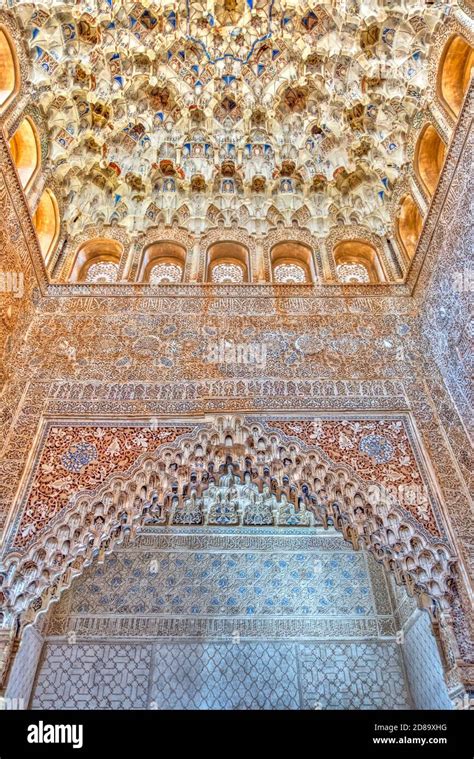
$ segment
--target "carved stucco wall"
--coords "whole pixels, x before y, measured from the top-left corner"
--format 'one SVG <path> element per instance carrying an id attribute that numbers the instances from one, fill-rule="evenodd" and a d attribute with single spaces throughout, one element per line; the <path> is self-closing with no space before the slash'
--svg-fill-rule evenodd
<path id="1" fill-rule="evenodd" d="M 442 324 L 430 317 L 427 309 L 418 320 L 434 263 L 439 260 L 439 273 L 432 280 L 429 302 L 437 314 L 436 299 L 445 300 L 442 271 L 449 280 L 449 303 L 454 304 L 458 271 L 465 271 L 456 258 L 443 260 L 443 256 L 465 250 L 465 207 L 459 205 L 467 195 L 470 152 L 457 135 L 406 286 L 373 289 L 370 296 L 360 287 L 347 292 L 335 287 L 328 299 L 321 288 L 303 294 L 299 289 L 283 288 L 276 298 L 270 287 L 264 290 L 224 288 L 209 298 L 209 291 L 182 289 L 180 298 L 168 297 L 158 290 L 154 297 L 136 297 L 136 292 L 124 289 L 125 298 L 109 298 L 103 289 L 70 297 L 66 289 L 44 286 L 44 271 L 24 200 L 2 142 L 2 187 L 0 195 L 4 241 L 2 265 L 25 271 L 25 298 L 5 298 L 14 310 L 4 312 L 2 325 L 6 358 L 2 389 L 2 461 L 0 506 L 2 527 L 18 516 L 16 495 L 35 463 L 32 452 L 46 418 L 68 417 L 79 421 L 107 416 L 140 416 L 150 422 L 164 415 L 178 416 L 227 411 L 303 410 L 316 416 L 323 412 L 385 411 L 410 413 L 441 497 L 444 520 L 460 562 L 465 624 L 470 606 L 466 596 L 474 563 L 472 552 L 474 523 L 469 492 L 470 474 L 469 441 L 458 412 L 467 420 L 465 373 L 455 355 L 451 363 L 444 348 L 447 330 L 461 330 L 460 341 L 466 336 L 464 306 Z M 206 359 L 210 345 L 222 338 L 259 342 L 268 346 L 265 370 L 250 365 L 214 364 Z M 468 669 L 471 665 L 470 635 L 465 626 L 460 653 Z M 470 126 L 465 112 L 457 130 L 465 137 Z M 449 239 L 430 238 L 434 230 L 449 230 Z M 410 286 L 419 278 L 415 296 L 410 298 Z M 34 292 L 35 273 L 43 288 Z M 428 343 L 433 343 L 436 358 L 433 362 Z M 472 669 L 465 679 L 474 682 Z"/>
<path id="2" fill-rule="evenodd" d="M 46 640 L 31 702 L 33 708 L 328 708 L 337 709 L 378 708 L 385 709 L 410 708 L 412 703 L 388 585 L 382 568 L 364 552 L 355 553 L 335 532 L 312 528 L 150 528 L 134 542 L 120 548 L 100 566 L 92 565 L 52 609 L 45 633 Z"/>
<path id="3" fill-rule="evenodd" d="M 206 428 L 202 421 L 190 420 L 179 423 L 142 424 L 136 421 L 105 421 L 101 424 L 74 424 L 66 420 L 46 423 L 40 439 L 35 463 L 21 495 L 21 507 L 7 537 L 7 547 L 13 551 L 26 551 L 45 533 L 69 502 L 70 497 L 81 491 L 94 491 L 100 483 L 117 472 L 129 472 L 147 453 L 152 454 L 167 444 L 172 444 L 183 436 Z M 246 425 L 263 421 L 267 437 L 278 431 L 288 440 L 293 439 L 316 448 L 331 461 L 350 464 L 352 470 L 367 482 L 376 482 L 393 492 L 408 517 L 421 527 L 425 534 L 441 542 L 447 538 L 440 505 L 409 417 L 405 415 L 353 414 L 339 418 L 329 414 L 322 414 L 317 417 L 248 417 Z"/>
<path id="4" fill-rule="evenodd" d="M 472 156 L 474 152 L 474 134 L 467 134 L 466 141 L 447 204 L 451 219 L 450 224 L 440 224 L 436 227 L 431 244 L 441 251 L 431 280 L 423 296 L 420 324 L 424 342 L 440 370 L 447 388 L 466 427 L 472 430 L 472 395 L 473 349 L 472 295 L 474 288 L 473 257 L 473 202 L 470 187 L 472 183 Z"/>
<path id="5" fill-rule="evenodd" d="M 101 566 L 92 565 L 40 624 L 26 629 L 10 678 L 6 696 L 17 708 L 238 708 L 381 708 L 452 709 L 443 677 L 441 661 L 427 614 L 419 612 L 413 599 L 390 579 L 368 554 L 354 554 L 339 536 L 316 529 L 218 529 L 211 532 L 201 528 L 150 529 L 132 545 L 118 550 Z"/>

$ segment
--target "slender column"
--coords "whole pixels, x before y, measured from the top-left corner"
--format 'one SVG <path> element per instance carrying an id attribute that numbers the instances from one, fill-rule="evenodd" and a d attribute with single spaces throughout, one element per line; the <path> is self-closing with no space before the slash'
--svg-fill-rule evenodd
<path id="1" fill-rule="evenodd" d="M 133 281 L 136 276 L 136 269 L 138 265 L 140 252 L 142 244 L 143 244 L 141 240 L 137 240 L 129 245 L 128 251 L 125 251 L 119 268 L 118 281 L 131 279 Z"/>
<path id="2" fill-rule="evenodd" d="M 194 244 L 191 253 L 191 259 L 189 271 L 189 281 L 194 283 L 199 281 L 200 255 L 200 243 L 198 239 Z"/>
<path id="3" fill-rule="evenodd" d="M 455 8 L 453 14 L 456 20 L 459 22 L 469 35 L 474 35 L 474 19 L 464 11 L 462 7 L 464 4 L 465 0 L 461 0 L 460 7 Z M 466 7 L 469 7 L 468 3 Z"/>
<path id="4" fill-rule="evenodd" d="M 410 193 L 417 204 L 424 218 L 428 212 L 429 204 L 426 199 L 424 194 L 421 190 L 418 184 L 411 175 L 409 181 Z"/>
<path id="5" fill-rule="evenodd" d="M 429 109 L 436 129 L 446 145 L 448 145 L 452 131 L 452 127 L 440 108 L 437 103 L 434 101 L 430 103 Z"/>
<path id="6" fill-rule="evenodd" d="M 13 661 L 15 654 L 15 633 L 13 628 L 4 628 L 0 630 L 0 694 L 4 694 L 8 677 Z"/>
<path id="7" fill-rule="evenodd" d="M 11 666 L 5 693 L 6 707 L 11 708 L 27 709 L 31 695 L 35 676 L 39 661 L 44 641 L 43 637 L 39 631 L 32 625 L 25 628 Z"/>
<path id="8" fill-rule="evenodd" d="M 251 264 L 252 280 L 255 282 L 266 282 L 265 274 L 265 270 L 264 251 L 263 247 L 262 242 L 256 242 L 254 249 L 251 256 Z"/>

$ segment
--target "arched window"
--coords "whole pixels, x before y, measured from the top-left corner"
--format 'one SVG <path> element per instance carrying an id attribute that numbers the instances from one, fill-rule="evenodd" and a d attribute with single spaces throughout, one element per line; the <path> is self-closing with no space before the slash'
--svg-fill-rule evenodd
<path id="1" fill-rule="evenodd" d="M 11 101 L 18 92 L 20 85 L 20 74 L 18 62 L 13 43 L 7 31 L 2 27 L 0 27 L 0 113 L 9 105 Z"/>
<path id="2" fill-rule="evenodd" d="M 149 245 L 144 249 L 138 272 L 138 281 L 147 282 L 151 284 L 172 283 L 178 283 L 182 281 L 186 257 L 186 251 L 184 247 L 173 242 L 161 241 Z"/>
<path id="3" fill-rule="evenodd" d="M 304 268 L 300 264 L 292 263 L 282 263 L 275 266 L 273 272 L 275 282 L 287 284 L 304 284 L 306 281 L 306 273 Z"/>
<path id="4" fill-rule="evenodd" d="M 338 243 L 334 249 L 334 259 L 336 266 L 337 276 L 339 281 L 345 284 L 360 283 L 372 283 L 385 281 L 384 273 L 377 254 L 376 248 L 371 244 L 367 242 L 359 240 L 349 240 Z"/>
<path id="5" fill-rule="evenodd" d="M 120 242 L 107 238 L 96 238 L 81 245 L 77 252 L 72 270 L 69 277 L 70 281 L 97 283 L 113 282 L 117 281 L 120 262 L 123 251 L 123 247 Z"/>
<path id="6" fill-rule="evenodd" d="M 311 249 L 302 243 L 290 241 L 287 241 L 276 244 L 271 251 L 271 260 L 273 277 L 273 281 L 277 283 L 291 283 L 300 284 L 309 283 L 316 279 L 312 253 Z"/>
<path id="7" fill-rule="evenodd" d="M 248 282 L 250 280 L 249 273 L 249 255 L 246 247 L 236 242 L 221 242 L 211 245 L 208 251 L 207 281 L 220 284 Z"/>
<path id="8" fill-rule="evenodd" d="M 33 120 L 28 115 L 22 121 L 10 141 L 10 151 L 18 173 L 22 187 L 27 191 L 31 186 L 36 176 L 41 164 L 41 151 L 39 137 Z"/>
<path id="9" fill-rule="evenodd" d="M 432 197 L 436 189 L 443 165 L 446 151 L 445 144 L 432 124 L 427 124 L 423 129 L 418 139 L 415 151 L 414 165 L 416 173 L 429 196 Z"/>
<path id="10" fill-rule="evenodd" d="M 242 267 L 240 265 L 233 263 L 217 263 L 212 269 L 211 277 L 213 282 L 218 283 L 242 283 L 244 278 Z"/>
<path id="11" fill-rule="evenodd" d="M 182 267 L 173 263 L 159 263 L 154 265 L 150 271 L 150 276 L 149 280 L 150 284 L 173 283 L 180 283 L 182 276 Z"/>
<path id="12" fill-rule="evenodd" d="M 48 264 L 55 249 L 58 240 L 60 229 L 60 225 L 58 205 L 55 197 L 51 190 L 45 189 L 41 197 L 37 208 L 33 218 L 33 222 L 44 259 L 46 264 Z"/>
<path id="13" fill-rule="evenodd" d="M 396 221 L 396 232 L 399 243 L 409 259 L 413 257 L 420 237 L 423 225 L 423 220 L 419 210 L 411 195 L 406 195 L 401 202 Z"/>
<path id="14" fill-rule="evenodd" d="M 341 264 L 338 264 L 336 268 L 339 281 L 345 284 L 358 283 L 362 284 L 370 282 L 369 272 L 365 263 L 345 263 Z"/>
<path id="15" fill-rule="evenodd" d="M 438 76 L 438 93 L 443 103 L 453 118 L 457 118 L 460 112 L 470 82 L 472 69 L 474 65 L 474 50 L 464 38 L 458 35 L 454 35 L 447 42 L 440 61 Z"/>
<path id="16" fill-rule="evenodd" d="M 118 274 L 118 264 L 110 261 L 99 261 L 92 263 L 88 266 L 84 281 L 90 283 L 112 283 L 116 282 Z"/>

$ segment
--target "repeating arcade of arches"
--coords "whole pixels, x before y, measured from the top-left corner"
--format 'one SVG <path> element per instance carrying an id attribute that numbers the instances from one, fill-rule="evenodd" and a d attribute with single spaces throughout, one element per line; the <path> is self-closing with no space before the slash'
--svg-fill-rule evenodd
<path id="1" fill-rule="evenodd" d="M 127 473 L 115 472 L 94 492 L 78 492 L 73 500 L 36 538 L 33 544 L 21 555 L 13 549 L 2 560 L 5 570 L 0 587 L 1 624 L 8 626 L 16 619 L 26 625 L 47 609 L 85 568 L 96 560 L 100 562 L 120 543 L 133 538 L 140 529 L 154 523 L 156 515 L 184 502 L 193 491 L 199 497 L 230 468 L 244 483 L 247 475 L 261 493 L 266 487 L 280 501 L 284 493 L 288 502 L 313 513 L 316 523 L 324 527 L 334 526 L 353 547 L 370 551 L 434 619 L 450 608 L 456 585 L 456 559 L 447 543 L 428 534 L 411 519 L 392 495 L 381 484 L 363 482 L 346 463 L 333 463 L 318 447 L 308 447 L 296 438 L 288 439 L 275 430 L 269 431 L 258 421 L 218 417 L 211 423 L 186 430 L 172 443 L 165 443 L 155 451 L 145 453 Z"/>
<path id="2" fill-rule="evenodd" d="M 440 102 L 453 121 L 458 117 L 470 82 L 474 56 L 474 49 L 460 34 L 453 34 L 446 44 L 439 65 L 437 87 Z M 118 281 L 124 250 L 120 243 L 112 240 L 94 239 L 77 249 L 68 277 L 69 281 L 98 283 Z M 334 247 L 333 256 L 338 280 L 344 283 L 381 283 L 387 279 L 375 246 L 360 240 L 346 240 Z M 25 115 L 10 140 L 10 149 L 24 193 L 30 197 L 41 169 L 41 145 L 34 119 Z M 428 201 L 433 197 L 443 167 L 447 146 L 433 124 L 427 123 L 421 131 L 415 148 L 414 163 L 415 174 Z M 181 282 L 184 276 L 186 252 L 177 245 L 174 251 L 158 243 L 143 252 L 136 281 L 155 284 Z M 229 243 L 219 250 L 209 250 L 204 281 L 218 283 L 252 281 L 248 251 L 239 245 Z M 51 268 L 60 235 L 60 218 L 57 201 L 51 188 L 45 187 L 32 217 L 41 251 L 47 268 Z M 304 246 L 294 246 L 291 251 L 272 251 L 272 280 L 276 283 L 301 284 L 315 281 L 315 265 Z M 413 258 L 423 226 L 422 212 L 410 193 L 401 198 L 395 222 L 395 234 L 406 265 Z M 20 70 L 14 44 L 6 28 L 0 26 L 0 116 L 9 108 L 21 89 Z"/>

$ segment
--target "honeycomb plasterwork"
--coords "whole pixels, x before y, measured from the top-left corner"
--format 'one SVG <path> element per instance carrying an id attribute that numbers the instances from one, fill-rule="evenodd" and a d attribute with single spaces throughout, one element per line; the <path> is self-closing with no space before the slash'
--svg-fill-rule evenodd
<path id="1" fill-rule="evenodd" d="M 402 419 L 365 419 L 337 421 L 330 421 L 316 417 L 315 421 L 300 420 L 284 421 L 269 421 L 269 427 L 282 430 L 286 434 L 302 440 L 308 445 L 318 444 L 333 461 L 346 462 L 366 481 L 376 481 L 382 484 L 388 489 L 413 490 L 413 495 L 423 489 L 423 477 L 419 469 L 407 429 L 406 421 Z M 416 499 L 410 506 L 409 497 L 404 506 L 435 535 L 440 533 L 429 513 L 428 499 Z"/>
<path id="2" fill-rule="evenodd" d="M 24 549 L 37 537 L 78 491 L 93 491 L 115 472 L 125 472 L 146 452 L 155 450 L 166 442 L 172 442 L 176 436 L 191 432 L 192 427 L 135 427 L 106 425 L 102 426 L 48 426 L 36 469 L 29 480 L 29 494 L 15 530 L 14 549 Z M 334 462 L 348 463 L 358 475 L 367 482 L 377 482 L 401 497 L 406 510 L 432 535 L 440 536 L 440 530 L 430 502 L 433 497 L 419 469 L 403 419 L 384 420 L 336 421 L 318 419 L 317 421 L 270 422 L 270 427 L 301 439 L 308 445 L 316 445 Z M 380 461 L 380 447 L 385 453 L 389 452 Z M 236 515 L 236 523 L 243 523 Z"/>
<path id="3" fill-rule="evenodd" d="M 22 31 L 34 92 L 48 122 L 51 160 L 61 178 L 65 198 L 64 221 L 71 238 L 99 218 L 135 230 L 157 220 L 155 209 L 190 206 L 191 216 L 202 217 L 211 205 L 230 215 L 244 211 L 252 218 L 264 218 L 272 205 L 287 220 L 299 208 L 313 218 L 316 234 L 325 235 L 329 230 L 325 220 L 348 207 L 373 231 L 383 235 L 390 222 L 390 195 L 404 169 L 412 122 L 426 110 L 431 58 L 449 6 L 375 8 L 371 2 L 336 9 L 326 4 L 286 9 L 279 2 L 235 3 L 236 11 L 221 11 L 227 4 L 215 3 L 210 10 L 199 2 L 180 2 L 172 12 L 158 1 L 146 6 L 125 1 L 116 6 L 97 0 L 89 9 L 71 9 L 67 4 L 38 9 L 32 3 L 18 2 L 9 11 Z"/>
<path id="4" fill-rule="evenodd" d="M 409 282 L 418 282 L 417 278 L 421 264 L 427 255 L 426 244 L 429 240 L 432 233 L 432 229 L 437 223 L 439 211 L 436 207 L 438 198 L 438 190 L 435 194 L 433 211 L 429 214 L 419 246 L 419 251 L 409 271 Z M 190 243 L 186 236 L 185 230 L 176 230 L 169 228 L 162 229 L 151 230 L 150 239 L 174 239 L 182 241 L 189 250 Z M 391 292 L 393 296 L 409 295 L 411 288 L 405 289 L 403 285 L 389 286 L 370 285 L 371 295 L 378 296 L 383 295 L 388 297 Z M 323 295 L 326 291 L 324 286 L 317 286 L 299 293 L 294 284 L 291 289 L 301 302 L 300 308 L 316 308 L 300 299 L 311 295 L 311 297 Z M 290 238 L 306 243 L 315 249 L 315 238 L 306 231 L 292 228 Z M 274 241 L 284 240 L 288 239 L 288 232 L 284 227 L 268 234 L 266 244 L 269 249 Z M 231 238 L 248 245 L 252 252 L 255 246 L 252 238 L 242 237 L 239 230 L 235 230 L 230 234 Z M 324 244 L 326 250 L 331 249 L 336 241 L 344 238 L 345 234 L 342 229 L 334 232 Z M 457 143 L 452 143 L 450 150 L 453 155 L 448 157 L 447 164 L 455 165 L 456 155 L 463 146 L 462 138 Z M 353 230 L 354 234 L 373 243 L 380 249 L 380 243 L 374 238 L 370 236 L 364 228 L 359 227 Z M 126 286 L 120 284 L 115 292 L 130 295 L 143 291 L 143 286 L 127 290 Z M 78 294 L 91 292 L 88 287 L 75 285 L 74 287 L 68 286 L 68 292 Z M 212 240 L 219 239 L 219 230 L 214 230 L 214 235 L 203 239 L 203 251 Z M 94 290 L 95 294 L 103 294 L 112 293 L 111 287 L 97 285 Z M 186 285 L 180 285 L 179 294 L 196 295 L 195 289 L 186 289 Z M 50 294 L 59 294 L 63 291 L 56 286 L 50 286 L 49 290 Z M 268 256 L 264 256 L 265 275 L 269 278 Z M 445 184 L 448 188 L 448 182 L 443 180 L 447 172 L 444 172 L 439 185 Z M 100 234 L 100 228 L 90 230 L 90 235 Z M 251 297 L 253 288 L 249 284 L 246 291 Z M 357 297 L 367 295 L 361 287 Z M 336 294 L 338 291 L 335 286 L 331 284 L 332 294 Z M 255 290 L 255 295 L 260 297 L 262 293 L 261 289 Z M 469 103 L 464 110 L 466 118 L 469 111 Z M 316 264 L 318 265 L 318 253 L 315 251 Z M 386 266 L 388 261 L 384 259 L 385 253 L 381 252 Z M 121 236 L 123 240 L 123 229 L 116 232 L 122 232 Z M 168 291 L 163 291 L 163 295 L 168 295 Z M 87 239 L 88 235 L 84 235 L 83 239 Z M 427 273 L 429 268 L 424 268 Z M 231 289 L 228 294 L 233 294 Z M 204 272 L 201 270 L 201 278 Z M 226 236 L 230 235 L 226 231 Z M 229 284 L 224 287 L 229 288 Z"/>
<path id="5" fill-rule="evenodd" d="M 221 418 L 212 426 L 198 428 L 192 436 L 181 435 L 175 444 L 160 446 L 158 457 L 151 451 L 140 458 L 126 474 L 115 472 L 111 480 L 102 484 L 99 497 L 87 491 L 73 495 L 72 500 L 43 532 L 19 563 L 13 554 L 7 561 L 7 574 L 3 589 L 5 599 L 28 614 L 46 608 L 59 587 L 67 587 L 81 565 L 86 566 L 97 551 L 106 552 L 130 530 L 135 531 L 139 525 L 163 523 L 163 517 L 171 511 L 173 522 L 179 510 L 196 510 L 196 502 L 210 491 L 215 470 L 219 487 L 243 488 L 242 493 L 258 485 L 257 498 L 249 501 L 248 509 L 261 512 L 268 495 L 287 525 L 299 525 L 294 521 L 286 521 L 287 506 L 294 502 L 293 514 L 301 514 L 307 509 L 326 526 L 330 520 L 354 546 L 364 544 L 414 592 L 423 590 L 444 607 L 451 591 L 454 559 L 447 544 L 431 536 L 406 514 L 394 496 L 379 483 L 366 483 L 344 463 L 335 464 L 317 447 L 295 447 L 295 438 L 278 448 L 276 432 L 261 447 L 263 428 L 257 421 Z M 61 454 L 61 462 L 76 474 L 75 458 L 81 446 L 80 472 L 98 460 L 98 443 L 74 444 Z M 41 569 L 53 560 L 49 581 Z M 230 433 L 233 437 L 234 455 L 227 441 Z M 202 520 L 193 518 L 184 524 L 201 524 Z M 88 546 L 85 553 L 77 550 L 80 544 Z M 69 540 L 72 529 L 79 542 Z M 48 582 L 54 579 L 61 584 L 51 587 Z M 254 524 L 272 524 L 259 518 Z M 250 470 L 244 478 L 244 466 Z M 312 524 L 307 519 L 299 524 Z M 375 533 L 370 531 L 378 523 Z"/>
<path id="6" fill-rule="evenodd" d="M 141 452 L 154 449 L 166 442 L 171 442 L 179 435 L 191 431 L 192 427 L 160 427 L 156 429 L 144 427 L 129 428 L 108 426 L 100 427 L 69 427 L 61 425 L 50 429 L 47 444 L 48 452 L 43 451 L 37 472 L 43 480 L 42 485 L 35 479 L 32 484 L 32 490 L 23 516 L 18 527 L 19 533 L 15 544 L 19 547 L 27 545 L 36 534 L 42 531 L 70 500 L 72 494 L 81 490 L 93 490 L 115 471 L 126 471 L 136 460 Z"/>

